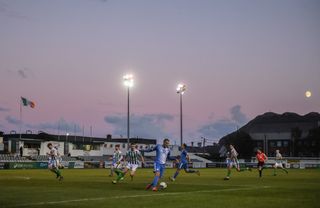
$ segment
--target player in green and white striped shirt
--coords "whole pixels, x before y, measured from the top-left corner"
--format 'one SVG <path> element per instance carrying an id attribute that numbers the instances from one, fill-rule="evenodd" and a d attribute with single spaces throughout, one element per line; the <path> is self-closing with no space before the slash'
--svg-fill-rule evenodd
<path id="1" fill-rule="evenodd" d="M 234 167 L 236 167 L 236 170 L 239 172 L 246 171 L 244 170 L 252 171 L 251 168 L 247 167 L 248 168 L 241 168 L 240 165 L 239 161 L 237 157 L 238 157 L 238 153 L 235 148 L 231 143 L 229 146 L 229 150 L 226 154 L 226 158 L 227 170 L 227 176 L 223 179 L 225 180 L 229 180 L 230 178 L 231 173 L 231 169 Z"/>
<path id="2" fill-rule="evenodd" d="M 118 144 L 116 145 L 115 146 L 115 150 L 113 156 L 111 157 L 112 161 L 112 163 L 110 169 L 110 175 L 108 176 L 113 176 L 114 171 L 121 168 L 120 165 L 121 167 L 121 160 L 123 159 L 122 152 L 120 150 L 120 145 Z"/>
<path id="3" fill-rule="evenodd" d="M 119 177 L 114 181 L 113 182 L 114 184 L 118 182 L 119 180 L 123 180 L 124 177 L 126 173 L 130 170 L 130 172 L 131 182 L 133 179 L 133 177 L 138 167 L 139 167 L 140 161 L 141 161 L 143 165 L 144 161 L 144 158 L 140 152 L 140 151 L 136 149 L 136 145 L 135 143 L 131 143 L 131 147 L 130 148 L 127 152 L 125 157 L 124 158 L 125 161 L 127 161 L 127 164 L 123 172 L 123 174 L 122 178 L 119 178 Z"/>
<path id="4" fill-rule="evenodd" d="M 276 173 L 277 168 L 280 168 L 281 169 L 288 174 L 288 172 L 283 166 L 282 162 L 283 158 L 279 150 L 276 150 L 276 154 L 275 163 L 273 167 L 274 167 L 274 176 L 278 175 Z"/>

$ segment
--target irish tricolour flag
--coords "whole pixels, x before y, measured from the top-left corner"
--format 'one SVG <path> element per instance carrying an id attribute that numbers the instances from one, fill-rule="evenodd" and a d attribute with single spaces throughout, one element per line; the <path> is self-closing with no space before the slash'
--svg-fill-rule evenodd
<path id="1" fill-rule="evenodd" d="M 25 106 L 30 106 L 31 108 L 35 108 L 35 103 L 34 102 L 27 99 L 23 97 L 21 97 L 21 101 L 24 107 Z"/>

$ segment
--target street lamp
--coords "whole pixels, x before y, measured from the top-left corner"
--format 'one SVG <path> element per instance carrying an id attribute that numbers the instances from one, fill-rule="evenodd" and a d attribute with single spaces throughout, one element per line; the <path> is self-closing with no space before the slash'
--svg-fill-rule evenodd
<path id="1" fill-rule="evenodd" d="M 123 76 L 124 85 L 127 87 L 127 148 L 129 148 L 130 136 L 130 88 L 133 87 L 134 82 L 133 75 L 131 74 L 127 74 Z"/>
<path id="2" fill-rule="evenodd" d="M 178 94 L 180 94 L 180 142 L 181 144 L 180 143 L 181 147 L 183 143 L 183 123 L 182 119 L 183 121 L 182 116 L 182 96 L 186 90 L 186 85 L 184 84 L 178 84 L 177 89 L 176 89 Z"/>

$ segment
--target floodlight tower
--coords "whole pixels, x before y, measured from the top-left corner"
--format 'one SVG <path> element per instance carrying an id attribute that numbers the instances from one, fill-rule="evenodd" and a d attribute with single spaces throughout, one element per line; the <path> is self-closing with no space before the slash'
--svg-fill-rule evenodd
<path id="1" fill-rule="evenodd" d="M 127 74 L 123 76 L 123 80 L 124 84 L 127 88 L 127 148 L 129 148 L 130 138 L 130 88 L 133 87 L 134 83 L 133 75 L 131 74 Z"/>
<path id="2" fill-rule="evenodd" d="M 183 118 L 182 103 L 182 97 L 184 93 L 186 90 L 186 85 L 181 83 L 179 84 L 178 85 L 176 90 L 177 92 L 180 96 L 180 144 L 182 147 L 183 141 Z"/>

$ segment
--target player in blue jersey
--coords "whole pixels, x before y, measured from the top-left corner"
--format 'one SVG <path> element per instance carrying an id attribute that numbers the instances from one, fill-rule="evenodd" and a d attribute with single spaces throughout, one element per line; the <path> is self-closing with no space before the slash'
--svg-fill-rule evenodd
<path id="1" fill-rule="evenodd" d="M 186 150 L 187 145 L 185 144 L 186 143 L 182 144 L 181 148 L 180 161 L 178 165 L 177 169 L 173 177 L 170 177 L 171 182 L 172 181 L 176 181 L 175 180 L 178 175 L 180 171 L 180 170 L 184 169 L 186 173 L 195 173 L 199 175 L 200 175 L 200 171 L 198 170 L 190 170 L 188 166 L 189 161 L 190 163 L 190 158 L 187 151 Z"/>
<path id="2" fill-rule="evenodd" d="M 165 168 L 165 164 L 167 159 L 171 160 L 175 160 L 175 158 L 170 156 L 170 151 L 169 146 L 170 142 L 167 138 L 163 140 L 163 144 L 161 146 L 160 144 L 156 145 L 153 149 L 147 150 L 142 151 L 145 152 L 149 152 L 156 151 L 156 157 L 154 163 L 154 171 L 155 175 L 153 180 L 152 183 L 148 184 L 146 188 L 146 190 L 150 189 L 152 186 L 152 191 L 157 191 L 158 189 L 157 187 L 159 179 L 162 178 Z"/>

